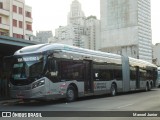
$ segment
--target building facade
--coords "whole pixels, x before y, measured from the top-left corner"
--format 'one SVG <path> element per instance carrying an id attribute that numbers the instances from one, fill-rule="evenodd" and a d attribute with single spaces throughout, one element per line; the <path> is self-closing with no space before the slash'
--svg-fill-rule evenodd
<path id="1" fill-rule="evenodd" d="M 87 29 L 86 33 L 88 37 L 88 43 L 87 46 L 88 44 L 87 48 L 90 49 L 95 50 L 99 50 L 100 46 L 100 20 L 97 20 L 96 16 L 90 16 L 86 18 L 86 29 Z"/>
<path id="2" fill-rule="evenodd" d="M 101 50 L 103 51 L 116 53 L 133 57 L 151 62 L 152 62 L 152 49 L 151 28 L 151 17 L 150 0 L 102 0 L 100 1 L 101 11 L 101 44 L 102 42 L 100 51 Z"/>
<path id="3" fill-rule="evenodd" d="M 47 42 L 52 43 L 61 43 L 65 44 L 79 47 L 84 48 L 88 47 L 87 46 L 88 36 L 86 35 L 86 31 L 84 26 L 79 25 L 75 24 L 70 24 L 66 26 L 61 26 L 55 30 L 55 36 L 48 39 L 50 40 Z"/>
<path id="4" fill-rule="evenodd" d="M 73 34 L 71 33 L 73 32 L 72 28 L 68 25 L 66 26 L 59 26 L 59 28 L 55 29 L 55 36 L 58 40 L 62 41 L 67 40 L 69 40 L 73 38 Z"/>
<path id="5" fill-rule="evenodd" d="M 52 43 L 62 43 L 79 47 L 84 48 L 96 50 L 98 50 L 99 46 L 100 34 L 100 21 L 94 16 L 90 16 L 86 18 L 84 14 L 84 13 L 81 8 L 81 4 L 76 0 L 74 0 L 71 5 L 70 7 L 70 11 L 68 15 L 67 24 L 68 22 L 67 26 L 61 26 L 57 29 L 55 31 L 55 35 L 54 37 L 49 39 L 49 42 Z"/>
<path id="6" fill-rule="evenodd" d="M 40 32 L 36 32 L 36 38 L 35 36 L 34 41 L 36 41 L 42 43 L 48 43 L 48 38 L 54 37 L 53 36 L 52 31 L 38 31 Z"/>
<path id="7" fill-rule="evenodd" d="M 29 6 L 25 5 L 25 0 L 1 0 L 0 3 L 0 35 L 9 36 L 11 37 L 24 39 L 31 40 L 33 36 L 32 25 L 32 8 Z"/>
<path id="8" fill-rule="evenodd" d="M 156 43 L 158 44 L 153 45 L 153 63 L 160 67 L 160 52 L 159 54 L 160 48 L 160 43 Z"/>
<path id="9" fill-rule="evenodd" d="M 72 0 L 72 3 L 70 7 L 70 13 L 69 11 L 67 21 L 68 25 L 71 24 L 75 24 L 83 26 L 85 25 L 85 20 L 86 18 L 84 13 L 81 8 L 81 5 L 78 0 L 74 0 L 73 2 Z"/>

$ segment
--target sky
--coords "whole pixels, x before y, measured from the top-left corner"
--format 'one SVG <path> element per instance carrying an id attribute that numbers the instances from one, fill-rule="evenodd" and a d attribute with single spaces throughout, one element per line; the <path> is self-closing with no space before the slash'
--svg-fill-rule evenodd
<path id="1" fill-rule="evenodd" d="M 32 8 L 33 27 L 33 32 L 35 36 L 36 32 L 36 31 L 40 31 L 51 30 L 55 35 L 54 30 L 60 26 L 64 26 L 67 25 L 67 16 L 70 10 L 70 6 L 73 0 L 25 0 L 25 4 L 31 6 Z M 158 43 L 160 43 L 160 4 L 160 0 L 151 0 L 151 14 L 152 38 L 152 42 L 153 44 Z M 100 19 L 100 0 L 77 0 L 81 3 L 82 9 L 86 16 L 94 15 L 95 16 L 99 19 Z"/>

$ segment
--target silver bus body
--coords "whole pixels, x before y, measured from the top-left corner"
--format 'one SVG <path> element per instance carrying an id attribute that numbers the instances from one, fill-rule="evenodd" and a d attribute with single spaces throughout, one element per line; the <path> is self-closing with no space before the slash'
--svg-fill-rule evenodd
<path id="1" fill-rule="evenodd" d="M 126 92 L 138 90 L 149 90 L 157 85 L 155 81 L 157 67 L 154 65 L 148 62 L 132 58 L 114 54 L 80 48 L 61 44 L 41 44 L 22 48 L 15 53 L 12 57 L 16 57 L 17 61 L 13 66 L 14 69 L 11 80 L 11 98 L 32 99 L 41 99 L 50 100 L 54 99 L 65 98 L 68 96 L 68 101 L 72 101 L 79 97 L 105 94 L 109 93 L 114 95 L 118 92 Z M 23 80 L 16 71 L 22 66 L 23 60 L 28 66 L 33 63 L 26 63 L 35 60 L 40 61 L 38 60 L 42 59 L 43 69 L 42 75 L 40 76 L 36 73 L 36 69 L 40 73 L 37 69 L 42 68 L 42 67 L 32 67 L 28 69 L 37 68 L 32 70 L 31 69 L 32 73 L 28 72 L 27 74 L 36 74 L 38 77 L 33 78 L 27 77 L 24 81 L 31 81 L 24 84 L 23 85 Z M 38 58 L 34 58 L 34 55 L 38 55 Z M 28 67 L 23 67 L 26 69 Z M 39 62 L 37 63 L 34 64 L 39 64 Z M 41 57 L 39 57 L 39 53 Z"/>

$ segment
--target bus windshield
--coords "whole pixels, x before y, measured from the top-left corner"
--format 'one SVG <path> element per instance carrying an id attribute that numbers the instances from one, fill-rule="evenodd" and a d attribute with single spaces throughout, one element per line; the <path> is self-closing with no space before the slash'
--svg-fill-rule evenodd
<path id="1" fill-rule="evenodd" d="M 26 56 L 16 57 L 15 62 L 13 64 L 12 75 L 12 79 L 15 80 L 25 80 L 29 78 L 38 77 L 42 74 L 43 68 L 43 59 L 42 55 L 38 56 Z"/>

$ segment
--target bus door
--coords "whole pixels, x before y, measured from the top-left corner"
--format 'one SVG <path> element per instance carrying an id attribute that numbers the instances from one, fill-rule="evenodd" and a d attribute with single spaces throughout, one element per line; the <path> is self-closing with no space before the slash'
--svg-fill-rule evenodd
<path id="1" fill-rule="evenodd" d="M 85 93 L 93 93 L 93 83 L 92 70 L 92 61 L 88 60 L 84 60 L 84 89 Z"/>
<path id="2" fill-rule="evenodd" d="M 136 89 L 139 89 L 140 87 L 140 71 L 138 66 L 136 66 Z"/>

